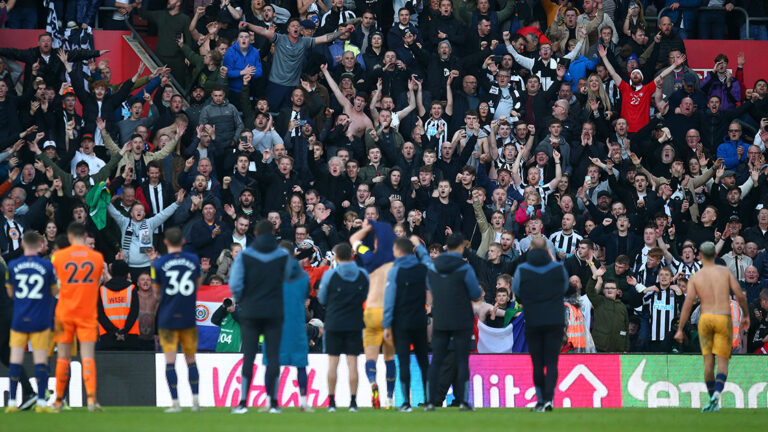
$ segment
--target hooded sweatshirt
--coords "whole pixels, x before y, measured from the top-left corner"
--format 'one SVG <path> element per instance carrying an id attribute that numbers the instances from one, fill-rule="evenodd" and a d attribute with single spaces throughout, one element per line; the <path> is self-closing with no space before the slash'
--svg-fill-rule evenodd
<path id="1" fill-rule="evenodd" d="M 526 325 L 528 327 L 551 325 L 565 325 L 564 296 L 569 287 L 569 277 L 563 265 L 551 260 L 546 250 L 532 249 L 527 253 L 527 262 L 518 266 L 513 278 L 512 289 L 515 295 L 524 306 Z"/>
<path id="2" fill-rule="evenodd" d="M 337 267 L 324 273 L 320 283 L 318 299 L 321 304 L 326 306 L 326 315 L 325 330 L 330 331 L 356 331 L 364 329 L 363 314 L 363 303 L 367 297 L 369 285 L 369 279 L 368 272 L 361 268 L 353 261 L 339 263 Z"/>

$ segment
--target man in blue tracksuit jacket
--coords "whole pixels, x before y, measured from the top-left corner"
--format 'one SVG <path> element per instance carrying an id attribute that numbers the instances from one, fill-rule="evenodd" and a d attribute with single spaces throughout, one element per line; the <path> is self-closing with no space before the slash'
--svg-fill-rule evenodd
<path id="1" fill-rule="evenodd" d="M 565 322 L 564 296 L 569 286 L 569 278 L 564 266 L 560 263 L 553 260 L 543 238 L 533 239 L 527 255 L 527 262 L 518 266 L 513 278 L 512 290 L 522 304 L 525 312 L 526 338 L 533 365 L 533 379 L 536 391 L 537 401 L 534 411 L 551 411 L 553 407 L 554 392 L 557 379 L 558 356 L 563 340 L 563 333 Z"/>
<path id="2" fill-rule="evenodd" d="M 427 267 L 427 285 L 432 295 L 433 334 L 432 343 L 433 356 L 428 375 L 427 400 L 425 410 L 431 411 L 435 409 L 441 367 L 448 351 L 448 346 L 452 337 L 457 366 L 457 378 L 458 386 L 454 386 L 454 396 L 460 403 L 460 410 L 472 410 L 466 399 L 469 382 L 469 356 L 474 325 L 474 315 L 471 301 L 480 299 L 482 293 L 475 273 L 470 264 L 463 260 L 464 244 L 464 236 L 460 233 L 455 233 L 448 236 L 446 240 L 447 251 L 432 261 L 426 249 L 415 236 L 412 241 L 419 244 L 415 251 L 421 263 Z"/>
<path id="3" fill-rule="evenodd" d="M 284 314 L 283 284 L 301 277 L 304 273 L 298 264 L 285 249 L 279 248 L 277 241 L 272 233 L 273 225 L 265 220 L 256 225 L 255 230 L 257 235 L 252 244 L 238 255 L 231 268 L 229 283 L 235 302 L 240 305 L 240 319 L 243 354 L 241 403 L 231 411 L 235 414 L 243 414 L 247 412 L 247 400 L 253 373 L 253 365 L 259 344 L 260 335 L 264 335 L 265 351 L 268 363 L 265 380 L 266 389 L 270 397 L 271 412 L 280 412 L 277 398 L 280 361 L 280 344 Z"/>
<path id="4" fill-rule="evenodd" d="M 329 355 L 328 374 L 329 402 L 328 411 L 332 412 L 336 410 L 335 400 L 336 374 L 340 354 L 346 354 L 348 368 L 351 400 L 349 409 L 353 412 L 357 412 L 356 395 L 358 383 L 357 358 L 363 351 L 362 331 L 364 327 L 363 312 L 363 304 L 368 296 L 369 280 L 368 273 L 357 265 L 352 255 L 352 246 L 348 243 L 339 243 L 333 248 L 338 266 L 325 272 L 321 280 L 318 295 L 319 302 L 326 306 L 324 342 L 325 352 Z"/>
<path id="5" fill-rule="evenodd" d="M 411 412 L 410 389 L 410 346 L 413 345 L 418 364 L 421 371 L 423 388 L 427 388 L 428 357 L 427 338 L 427 313 L 424 306 L 427 302 L 426 294 L 427 290 L 426 283 L 427 267 L 419 262 L 418 258 L 413 253 L 414 245 L 407 238 L 397 238 L 394 243 L 393 250 L 395 261 L 387 276 L 382 326 L 385 340 L 393 342 L 399 361 L 400 380 L 404 401 L 398 411 Z"/>

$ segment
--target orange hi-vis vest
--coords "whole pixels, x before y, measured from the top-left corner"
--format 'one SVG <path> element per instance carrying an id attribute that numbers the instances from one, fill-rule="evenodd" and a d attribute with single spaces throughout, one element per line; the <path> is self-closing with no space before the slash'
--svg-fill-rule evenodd
<path id="1" fill-rule="evenodd" d="M 100 296 L 103 308 L 106 316 L 118 329 L 122 329 L 125 325 L 127 319 L 131 309 L 132 298 L 134 285 L 130 285 L 120 291 L 113 291 L 108 289 L 104 286 L 100 286 Z M 138 321 L 136 320 L 127 334 L 140 335 Z M 106 334 L 106 330 L 99 324 L 100 335 Z"/>
<path id="2" fill-rule="evenodd" d="M 741 334 L 740 333 L 740 324 L 742 317 L 742 311 L 739 305 L 735 300 L 731 299 L 730 303 L 732 324 L 732 348 L 738 348 L 740 345 Z"/>
<path id="3" fill-rule="evenodd" d="M 564 303 L 569 312 L 568 315 L 567 335 L 568 341 L 575 349 L 586 348 L 586 334 L 584 318 L 580 308 L 574 306 L 568 303 Z"/>

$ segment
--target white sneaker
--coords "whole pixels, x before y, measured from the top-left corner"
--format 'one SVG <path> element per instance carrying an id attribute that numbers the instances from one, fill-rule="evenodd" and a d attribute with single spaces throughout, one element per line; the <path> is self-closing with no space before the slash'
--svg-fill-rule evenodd
<path id="1" fill-rule="evenodd" d="M 395 408 L 395 402 L 394 398 L 386 398 L 385 402 L 386 406 L 386 409 L 391 409 Z"/>
<path id="2" fill-rule="evenodd" d="M 299 407 L 299 411 L 302 412 L 307 412 L 311 413 L 315 411 L 314 410 L 312 407 L 307 404 L 303 404 Z"/>
<path id="3" fill-rule="evenodd" d="M 175 405 L 164 410 L 164 413 L 178 413 L 182 412 L 181 406 Z"/>
<path id="4" fill-rule="evenodd" d="M 269 409 L 269 413 L 272 414 L 278 414 L 282 413 L 282 411 L 281 407 L 277 406 L 279 407 L 273 407 Z"/>
<path id="5" fill-rule="evenodd" d="M 245 414 L 248 412 L 248 408 L 244 405 L 237 405 L 231 409 L 231 414 Z"/>
<path id="6" fill-rule="evenodd" d="M 200 405 L 198 404 L 193 404 L 192 408 L 191 406 L 191 411 L 194 412 L 200 412 L 201 410 Z"/>

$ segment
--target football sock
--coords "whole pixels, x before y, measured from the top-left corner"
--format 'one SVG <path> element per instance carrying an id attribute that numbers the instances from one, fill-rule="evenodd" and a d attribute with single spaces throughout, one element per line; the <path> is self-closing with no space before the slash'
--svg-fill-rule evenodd
<path id="1" fill-rule="evenodd" d="M 396 376 L 396 369 L 394 360 L 385 360 L 386 372 L 387 394 L 387 398 L 392 398 L 394 393 Z"/>
<path id="2" fill-rule="evenodd" d="M 173 401 L 178 401 L 177 379 L 177 375 L 173 364 L 167 364 L 165 373 L 171 396 Z"/>
<path id="3" fill-rule="evenodd" d="M 58 357 L 56 367 L 56 393 L 57 401 L 63 401 L 65 392 L 69 379 L 70 369 L 70 363 L 69 359 L 59 358 Z"/>
<path id="4" fill-rule="evenodd" d="M 300 395 L 305 396 L 306 394 L 308 378 L 306 370 L 306 367 L 298 367 L 297 370 L 297 376 L 298 384 L 300 391 Z"/>
<path id="5" fill-rule="evenodd" d="M 39 400 L 45 401 L 45 396 L 48 386 L 48 376 L 49 378 L 48 370 L 48 366 L 45 364 L 35 364 L 35 376 L 37 383 L 38 390 L 37 394 Z"/>
<path id="6" fill-rule="evenodd" d="M 719 373 L 716 375 L 715 390 L 715 394 L 719 395 L 723 391 L 725 383 L 727 379 L 727 375 L 725 374 Z"/>
<path id="7" fill-rule="evenodd" d="M 192 392 L 193 395 L 197 395 L 199 388 L 199 374 L 197 366 L 195 362 L 193 362 L 188 364 L 188 377 Z"/>
<path id="8" fill-rule="evenodd" d="M 85 386 L 87 395 L 90 400 L 95 399 L 96 395 L 97 387 L 97 381 L 96 366 L 95 359 L 87 358 L 82 360 L 83 368 L 83 379 Z"/>
<path id="9" fill-rule="evenodd" d="M 366 371 L 366 375 L 370 384 L 372 384 L 376 383 L 376 361 L 374 360 L 366 360 L 365 367 Z"/>
<path id="10" fill-rule="evenodd" d="M 18 385 L 21 379 L 21 364 L 10 363 L 9 368 L 10 390 L 10 401 L 13 401 L 15 405 L 17 400 L 16 397 Z"/>

